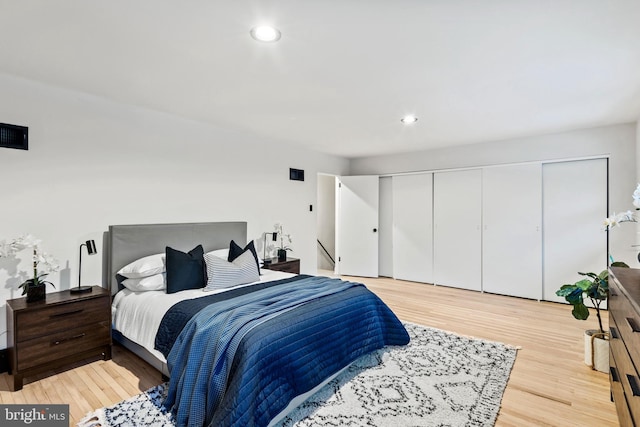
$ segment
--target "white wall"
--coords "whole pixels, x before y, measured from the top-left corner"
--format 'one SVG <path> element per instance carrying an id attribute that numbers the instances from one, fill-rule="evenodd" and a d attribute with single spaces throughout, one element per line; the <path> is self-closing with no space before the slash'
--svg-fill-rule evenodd
<path id="1" fill-rule="evenodd" d="M 301 271 L 308 273 L 316 272 L 316 212 L 309 212 L 309 205 L 316 203 L 317 173 L 348 174 L 348 160 L 265 140 L 242 132 L 223 129 L 169 115 L 115 103 L 80 93 L 67 91 L 9 76 L 0 74 L 0 122 L 29 126 L 29 151 L 0 149 L 0 240 L 30 233 L 43 240 L 44 249 L 59 260 L 64 269 L 50 278 L 58 290 L 76 286 L 79 243 L 89 238 L 95 238 L 98 248 L 102 249 L 102 233 L 112 224 L 155 223 L 240 220 L 248 221 L 248 238 L 259 239 L 264 231 L 272 230 L 274 222 L 281 221 L 293 238 L 293 256 L 301 258 Z M 14 276 L 15 267 L 4 258 L 0 264 L 0 348 L 6 347 L 5 300 L 20 297 Z M 89 257 L 83 254 L 83 284 L 101 284 L 102 257 Z M 304 169 L 306 182 L 289 181 L 289 167 Z M 27 271 L 28 263 L 24 261 L 16 268 Z"/>
<path id="2" fill-rule="evenodd" d="M 414 153 L 359 158 L 351 160 L 351 173 L 355 175 L 370 174 L 387 174 L 512 163 L 597 156 L 609 156 L 609 173 L 610 211 L 617 212 L 633 209 L 631 196 L 636 185 L 636 143 L 640 150 L 640 124 L 630 123 L 625 124 L 559 133 L 527 138 L 481 143 L 457 147 L 437 149 Z M 624 224 L 610 233 L 610 250 L 616 260 L 624 261 L 635 267 L 640 267 L 636 258 L 637 249 L 632 247 L 635 242 L 635 228 L 630 224 Z"/>
<path id="3" fill-rule="evenodd" d="M 638 182 L 640 182 L 640 118 L 636 123 L 636 177 Z"/>
<path id="4" fill-rule="evenodd" d="M 639 119 L 636 123 L 636 181 L 640 183 L 640 121 Z"/>

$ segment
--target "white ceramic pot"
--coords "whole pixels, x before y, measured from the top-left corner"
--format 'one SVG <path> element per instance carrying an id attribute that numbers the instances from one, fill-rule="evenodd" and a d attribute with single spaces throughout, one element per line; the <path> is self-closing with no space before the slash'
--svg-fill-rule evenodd
<path id="1" fill-rule="evenodd" d="M 597 337 L 593 340 L 593 349 L 592 346 L 592 335 L 597 333 L 597 330 L 586 330 L 584 334 L 584 359 L 585 363 L 600 372 L 609 373 L 609 343 L 607 338 Z"/>

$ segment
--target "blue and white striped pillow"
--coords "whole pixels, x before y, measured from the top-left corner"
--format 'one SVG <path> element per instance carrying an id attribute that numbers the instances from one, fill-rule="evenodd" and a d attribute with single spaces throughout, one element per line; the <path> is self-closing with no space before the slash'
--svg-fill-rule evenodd
<path id="1" fill-rule="evenodd" d="M 205 254 L 204 259 L 208 276 L 207 283 L 203 290 L 208 291 L 226 288 L 238 285 L 254 282 L 259 280 L 259 275 L 255 259 L 251 251 L 245 251 L 242 255 L 238 256 L 233 262 L 229 262 L 212 254 Z"/>

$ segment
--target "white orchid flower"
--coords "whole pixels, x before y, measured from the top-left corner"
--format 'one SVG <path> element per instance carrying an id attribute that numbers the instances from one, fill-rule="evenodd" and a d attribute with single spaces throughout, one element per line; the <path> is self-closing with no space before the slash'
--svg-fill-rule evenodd
<path id="1" fill-rule="evenodd" d="M 15 257 L 18 252 L 28 248 L 32 249 L 32 259 L 34 270 L 34 277 L 26 281 L 21 285 L 24 289 L 23 295 L 25 294 L 29 283 L 33 282 L 37 279 L 43 278 L 46 274 L 59 271 L 60 267 L 57 260 L 51 255 L 41 250 L 39 247 L 41 240 L 36 238 L 32 235 L 26 234 L 9 241 L 4 240 L 0 241 L 0 257 Z M 50 282 L 41 282 L 45 284 Z"/>
<path id="2" fill-rule="evenodd" d="M 619 213 L 617 214 L 615 213 L 609 217 L 604 220 L 604 230 L 606 231 L 614 227 L 619 225 L 624 222 L 638 222 L 633 211 L 627 210 L 629 211 Z"/>
<path id="3" fill-rule="evenodd" d="M 633 206 L 638 209 L 640 209 L 640 182 L 633 193 Z"/>
<path id="4" fill-rule="evenodd" d="M 48 272 L 55 272 L 59 271 L 60 267 L 56 259 L 51 255 L 44 252 L 40 254 L 41 261 L 39 262 L 39 266 L 42 265 L 41 270 L 45 270 Z"/>
<path id="5" fill-rule="evenodd" d="M 21 250 L 22 249 L 29 247 L 36 247 L 40 245 L 41 244 L 41 240 L 30 234 L 26 234 L 26 235 L 19 236 L 15 241 L 17 245 L 21 246 Z"/>
<path id="6" fill-rule="evenodd" d="M 290 234 L 285 234 L 284 231 L 284 227 L 282 223 L 281 222 L 277 222 L 273 225 L 275 230 L 278 234 L 279 239 L 280 237 L 280 244 L 278 248 L 281 249 L 287 250 L 291 250 L 291 248 L 290 248 L 284 244 L 285 239 L 287 240 L 289 244 L 292 243 L 292 238 Z"/>
<path id="7" fill-rule="evenodd" d="M 603 221 L 604 229 L 605 231 L 610 229 L 615 226 L 617 226 L 619 225 L 616 219 L 616 215 L 615 214 L 611 216 L 604 219 L 606 220 Z"/>
<path id="8" fill-rule="evenodd" d="M 618 222 L 635 222 L 636 220 L 635 215 L 634 217 L 634 212 L 630 210 L 627 211 L 622 213 L 618 213 Z"/>

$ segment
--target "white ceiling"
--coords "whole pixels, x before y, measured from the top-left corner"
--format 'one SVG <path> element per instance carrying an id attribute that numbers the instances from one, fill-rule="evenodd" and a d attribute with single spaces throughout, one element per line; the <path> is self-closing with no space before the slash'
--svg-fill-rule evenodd
<path id="1" fill-rule="evenodd" d="M 0 0 L 0 72 L 43 82 L 242 131 L 271 140 L 283 140 L 323 152 L 349 157 L 412 151 L 635 121 L 640 118 L 640 0 L 274 0 L 270 1 L 216 0 Z M 282 31 L 282 39 L 276 44 L 257 43 L 248 35 L 252 26 L 270 22 Z M 412 127 L 401 124 L 400 117 L 413 112 L 420 118 Z"/>

